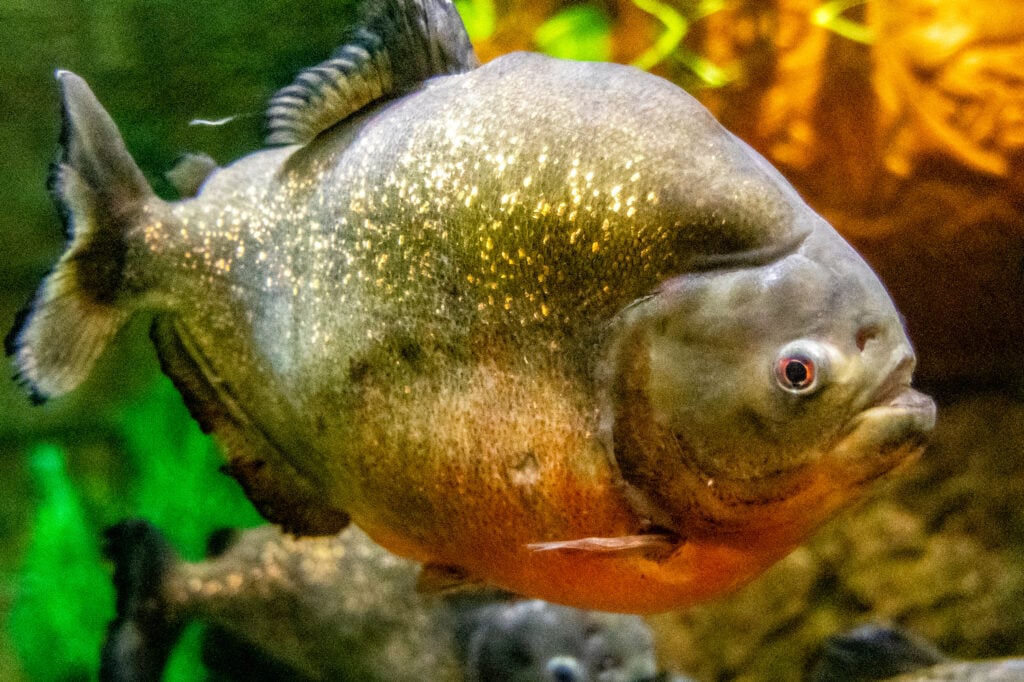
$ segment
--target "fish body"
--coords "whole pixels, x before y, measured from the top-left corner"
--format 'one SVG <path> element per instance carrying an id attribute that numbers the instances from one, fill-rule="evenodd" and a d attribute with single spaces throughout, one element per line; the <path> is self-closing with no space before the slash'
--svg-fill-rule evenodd
<path id="1" fill-rule="evenodd" d="M 220 629 L 222 634 L 206 642 L 227 672 L 239 668 L 227 648 L 228 636 L 264 654 L 277 665 L 277 679 L 384 680 L 521 680 L 639 682 L 655 679 L 656 667 L 652 633 L 641 617 L 583 611 L 535 600 L 509 601 L 506 595 L 420 595 L 416 590 L 418 565 L 387 552 L 354 526 L 327 538 L 295 538 L 270 525 L 238 532 L 225 548 L 203 562 L 182 562 L 158 530 L 144 521 L 130 520 L 108 529 L 106 551 L 114 563 L 114 579 L 118 592 L 118 612 L 103 650 L 101 678 L 111 680 L 159 679 L 180 633 L 188 622 L 200 621 Z M 251 649 L 241 654 L 242 661 L 253 657 Z M 273 667 L 265 661 L 263 679 Z"/>
<path id="2" fill-rule="evenodd" d="M 687 93 L 659 78 L 619 65 L 575 63 L 519 52 L 478 67 L 450 2 L 395 0 L 367 15 L 339 56 L 303 73 L 270 103 L 271 146 L 210 174 L 195 197 L 168 203 L 154 197 L 105 111 L 80 77 L 60 72 L 65 117 L 64 154 L 55 176 L 57 201 L 71 221 L 70 248 L 8 340 L 23 378 L 38 398 L 60 395 L 80 382 L 112 333 L 136 310 L 155 310 L 154 337 L 162 363 L 202 425 L 220 438 L 234 474 L 263 515 L 297 533 L 332 534 L 353 520 L 383 546 L 427 565 L 427 578 L 486 582 L 514 592 L 581 607 L 641 613 L 676 608 L 735 588 L 784 555 L 873 479 L 919 452 L 935 418 L 932 401 L 909 388 L 915 358 L 890 298 L 866 264 L 766 161 L 725 130 Z"/>

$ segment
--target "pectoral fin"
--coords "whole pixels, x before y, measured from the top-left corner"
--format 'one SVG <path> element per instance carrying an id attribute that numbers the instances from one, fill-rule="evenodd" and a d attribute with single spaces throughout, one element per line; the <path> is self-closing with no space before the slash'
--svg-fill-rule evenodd
<path id="1" fill-rule="evenodd" d="M 661 561 L 672 555 L 682 543 L 679 537 L 668 533 L 651 533 L 647 534 L 613 537 L 592 537 L 573 540 L 535 543 L 526 546 L 535 552 L 573 552 L 622 556 L 634 555 L 654 561 Z"/>

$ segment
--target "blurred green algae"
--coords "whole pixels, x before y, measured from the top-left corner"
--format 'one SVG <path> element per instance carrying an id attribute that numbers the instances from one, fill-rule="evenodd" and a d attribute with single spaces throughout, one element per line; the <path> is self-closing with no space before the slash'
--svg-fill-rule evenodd
<path id="1" fill-rule="evenodd" d="M 86 679 L 90 670 L 95 669 L 106 622 L 112 617 L 112 588 L 101 560 L 94 530 L 66 469 L 64 451 L 55 445 L 40 444 L 29 453 L 29 465 L 38 494 L 31 537 L 21 570 L 21 578 L 8 621 L 9 630 L 22 663 L 35 679 Z"/>
<path id="2" fill-rule="evenodd" d="M 577 5 L 566 9 L 551 17 L 536 30 L 534 37 L 538 50 L 557 58 L 581 61 L 607 61 L 611 54 L 611 22 L 603 11 L 591 5 Z"/>

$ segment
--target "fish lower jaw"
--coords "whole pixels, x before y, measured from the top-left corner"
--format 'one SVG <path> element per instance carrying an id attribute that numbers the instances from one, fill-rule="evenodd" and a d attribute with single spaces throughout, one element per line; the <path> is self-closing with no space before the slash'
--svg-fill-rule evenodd
<path id="1" fill-rule="evenodd" d="M 830 451 L 829 457 L 837 467 L 847 468 L 850 476 L 860 482 L 874 479 L 904 462 L 917 457 L 923 450 L 936 422 L 936 406 L 931 398 L 907 386 L 888 392 L 884 401 L 864 410 L 854 418 L 850 427 Z"/>
<path id="2" fill-rule="evenodd" d="M 909 431 L 914 431 L 926 434 L 934 429 L 936 418 L 936 407 L 934 401 L 928 396 L 912 388 L 908 384 L 888 392 L 883 399 L 876 402 L 874 406 L 866 409 L 856 418 L 854 428 L 865 422 L 896 422 Z"/>

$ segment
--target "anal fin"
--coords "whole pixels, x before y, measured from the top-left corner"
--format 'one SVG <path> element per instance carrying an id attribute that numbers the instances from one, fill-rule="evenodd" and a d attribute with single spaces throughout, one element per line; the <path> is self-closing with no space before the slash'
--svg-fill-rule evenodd
<path id="1" fill-rule="evenodd" d="M 223 467 L 223 471 L 237 480 L 250 500 L 264 518 L 281 526 L 284 531 L 299 536 L 322 536 L 337 534 L 350 523 L 350 517 L 343 511 L 330 508 L 317 501 L 314 490 L 298 484 L 291 478 L 285 479 L 279 471 L 265 460 L 243 456 L 233 456 L 230 462 Z"/>
<path id="2" fill-rule="evenodd" d="M 151 334 L 158 351 L 162 369 L 182 395 L 186 406 L 205 432 L 213 434 L 226 452 L 229 460 L 223 470 L 238 481 L 249 499 L 265 519 L 280 525 L 287 532 L 297 535 L 334 535 L 348 525 L 349 517 L 344 511 L 329 506 L 322 491 L 289 464 L 270 440 L 248 417 L 231 395 L 229 389 L 203 360 L 201 354 L 188 341 L 189 337 L 169 314 L 154 318 Z"/>

